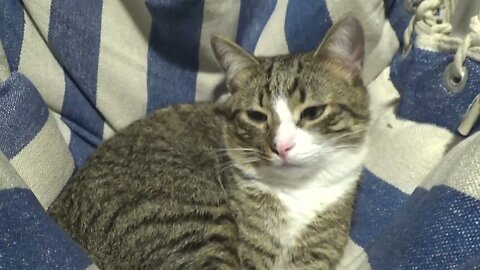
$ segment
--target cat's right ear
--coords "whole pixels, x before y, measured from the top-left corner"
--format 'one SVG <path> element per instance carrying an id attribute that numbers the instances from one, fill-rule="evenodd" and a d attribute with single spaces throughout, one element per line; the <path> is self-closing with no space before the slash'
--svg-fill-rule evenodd
<path id="1" fill-rule="evenodd" d="M 241 48 L 241 47 L 225 38 L 218 36 L 212 36 L 211 43 L 214 54 L 223 71 L 225 72 L 227 80 L 228 81 L 232 80 L 238 73 L 248 67 L 255 65 L 259 65 L 259 62 L 251 55 Z"/>
<path id="2" fill-rule="evenodd" d="M 364 59 L 365 41 L 363 29 L 360 23 L 356 18 L 350 16 L 342 19 L 330 28 L 320 46 L 314 54 L 315 57 L 331 62 L 337 63 L 343 72 L 347 80 L 351 80 L 360 75 Z"/>

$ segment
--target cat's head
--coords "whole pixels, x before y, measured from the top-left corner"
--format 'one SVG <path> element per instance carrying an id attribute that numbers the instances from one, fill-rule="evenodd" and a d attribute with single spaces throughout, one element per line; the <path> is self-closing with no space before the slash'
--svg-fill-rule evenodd
<path id="1" fill-rule="evenodd" d="M 270 57 L 254 57 L 234 43 L 219 37 L 212 37 L 212 47 L 220 65 L 224 71 L 231 96 L 226 100 L 224 110 L 229 122 L 224 131 L 224 136 L 229 155 L 240 169 L 253 176 L 263 177 L 264 174 L 290 177 L 294 175 L 301 177 L 333 162 L 347 162 L 359 152 L 363 145 L 369 120 L 369 98 L 360 76 L 364 54 L 364 40 L 363 31 L 357 19 L 349 17 L 342 20 L 331 28 L 317 50 L 309 53 Z"/>

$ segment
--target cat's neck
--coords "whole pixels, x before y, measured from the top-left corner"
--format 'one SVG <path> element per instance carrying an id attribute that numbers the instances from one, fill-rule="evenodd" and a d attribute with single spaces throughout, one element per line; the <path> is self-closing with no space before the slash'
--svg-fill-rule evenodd
<path id="1" fill-rule="evenodd" d="M 282 214 L 283 225 L 279 227 L 280 242 L 283 249 L 286 251 L 293 247 L 306 228 L 316 217 L 329 209 L 341 201 L 349 200 L 354 193 L 359 179 L 366 150 L 362 149 L 355 154 L 342 155 L 340 152 L 338 157 L 332 157 L 327 164 L 317 164 L 308 168 L 295 170 L 286 169 L 285 171 L 279 170 L 257 170 L 255 177 L 243 177 L 238 183 L 241 189 L 255 190 L 260 193 L 269 194 L 280 202 L 280 207 L 284 210 Z M 343 214 L 349 215 L 348 211 Z"/>

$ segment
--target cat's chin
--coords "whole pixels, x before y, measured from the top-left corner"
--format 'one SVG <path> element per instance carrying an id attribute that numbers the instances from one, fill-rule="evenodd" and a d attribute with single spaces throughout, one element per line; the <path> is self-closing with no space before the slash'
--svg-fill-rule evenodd
<path id="1" fill-rule="evenodd" d="M 298 170 L 307 169 L 312 166 L 317 168 L 326 162 L 325 157 L 319 156 L 315 157 L 309 157 L 308 161 L 293 157 L 282 159 L 278 157 L 274 158 L 271 159 L 271 163 L 268 165 L 274 169 L 285 170 L 292 170 L 290 169 Z"/>
<path id="2" fill-rule="evenodd" d="M 276 169 L 285 170 L 300 169 L 306 166 L 298 163 L 295 163 L 291 161 L 281 160 L 283 161 L 274 162 L 276 163 L 272 164 L 272 167 Z"/>

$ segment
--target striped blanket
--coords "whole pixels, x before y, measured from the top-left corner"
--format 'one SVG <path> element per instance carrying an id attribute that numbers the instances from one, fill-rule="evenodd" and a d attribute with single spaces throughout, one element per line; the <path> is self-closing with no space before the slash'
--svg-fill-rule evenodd
<path id="1" fill-rule="evenodd" d="M 222 75 L 211 52 L 209 39 L 212 34 L 221 34 L 234 40 L 251 53 L 264 56 L 313 50 L 333 23 L 349 12 L 359 18 L 366 32 L 366 56 L 363 77 L 372 96 L 373 122 L 364 174 L 357 199 L 349 242 L 338 269 L 473 269 L 480 265 L 480 123 L 475 117 L 480 111 L 480 23 L 476 16 L 464 37 L 451 37 L 451 19 L 457 0 L 425 0 L 418 6 L 411 0 L 164 0 L 1 0 L 0 8 L 0 269 L 98 269 L 81 248 L 54 224 L 45 211 L 75 171 L 102 142 L 133 121 L 156 109 L 172 104 L 221 99 L 225 94 Z M 468 136 L 462 136 L 456 131 L 460 123 L 467 126 Z"/>

